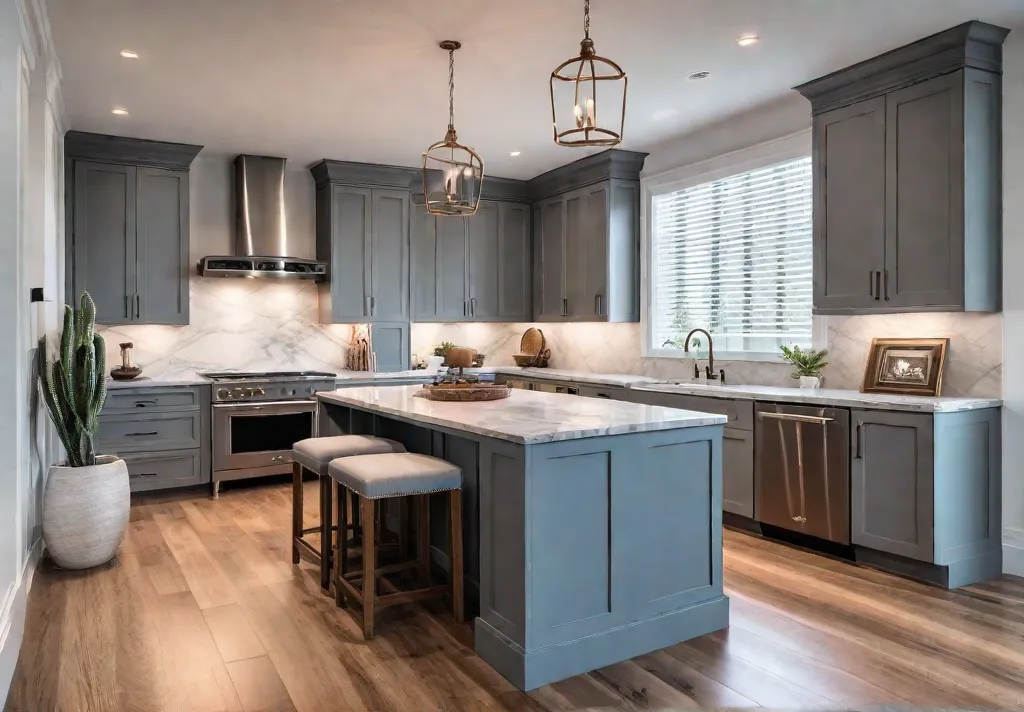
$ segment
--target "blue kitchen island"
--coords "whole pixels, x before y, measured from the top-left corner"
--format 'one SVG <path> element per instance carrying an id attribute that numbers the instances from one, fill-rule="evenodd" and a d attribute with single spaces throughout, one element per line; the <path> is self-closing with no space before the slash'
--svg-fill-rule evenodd
<path id="1" fill-rule="evenodd" d="M 421 385 L 343 389 L 319 394 L 319 434 L 373 434 L 400 440 L 411 451 L 434 455 L 458 464 L 464 471 L 464 528 L 467 598 L 480 609 L 475 622 L 475 651 L 519 689 L 528 690 L 727 627 L 729 599 L 723 594 L 721 458 L 724 416 L 640 404 L 515 389 L 507 400 L 475 403 L 432 402 L 420 396 Z M 433 503 L 434 557 L 437 564 L 446 569 L 443 498 Z"/>

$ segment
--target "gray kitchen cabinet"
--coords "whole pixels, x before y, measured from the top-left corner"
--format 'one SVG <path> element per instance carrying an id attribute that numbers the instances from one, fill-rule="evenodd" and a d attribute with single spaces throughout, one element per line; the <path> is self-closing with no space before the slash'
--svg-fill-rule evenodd
<path id="1" fill-rule="evenodd" d="M 814 118 L 814 240 L 813 244 L 814 278 L 814 304 L 817 311 L 870 309 L 876 305 L 875 294 L 881 290 L 881 278 L 884 268 L 885 232 L 885 98 L 877 97 L 820 114 Z"/>
<path id="2" fill-rule="evenodd" d="M 321 323 L 372 323 L 376 321 L 409 320 L 409 209 L 411 197 L 409 191 L 340 184 L 329 184 L 317 190 L 317 256 L 329 264 L 329 281 L 318 284 Z"/>
<path id="3" fill-rule="evenodd" d="M 412 169 L 322 160 L 310 168 L 316 184 L 316 258 L 328 264 L 329 276 L 325 282 L 318 283 L 320 323 L 345 323 L 408 322 L 410 318 L 410 229 L 412 194 L 410 187 L 417 180 L 418 172 Z M 425 226 L 417 223 L 418 234 Z"/>
<path id="4" fill-rule="evenodd" d="M 927 562 L 933 562 L 933 461 L 934 445 L 931 415 L 925 414 L 855 410 L 853 414 L 853 445 L 851 473 L 851 543 Z"/>
<path id="5" fill-rule="evenodd" d="M 370 325 L 373 351 L 376 355 L 378 372 L 389 372 L 404 371 L 410 369 L 410 323 L 406 321 L 398 322 L 386 322 L 378 321 Z"/>
<path id="6" fill-rule="evenodd" d="M 639 321 L 640 281 L 639 176 L 647 154 L 611 149 L 581 159 L 531 179 L 528 183 L 533 201 L 534 316 L 537 321 L 583 321 L 620 322 Z"/>
<path id="7" fill-rule="evenodd" d="M 754 504 L 755 499 L 754 480 L 754 432 L 727 427 L 723 431 L 722 455 L 723 459 L 723 510 L 735 514 L 751 518 L 755 517 Z"/>
<path id="8" fill-rule="evenodd" d="M 467 217 L 436 217 L 428 215 L 422 206 L 417 206 L 413 234 L 415 258 L 413 265 L 414 318 L 419 321 L 467 322 L 472 321 L 527 321 L 531 317 L 529 284 L 530 270 L 529 208 L 526 204 L 498 201 L 484 201 L 475 215 Z"/>
<path id="9" fill-rule="evenodd" d="M 202 147 L 74 132 L 69 132 L 65 139 L 67 171 L 67 298 L 74 301 L 84 290 L 89 292 L 97 306 L 97 322 L 104 325 L 135 324 L 188 324 L 189 314 L 189 165 Z"/>
<path id="10" fill-rule="evenodd" d="M 811 101 L 813 115 L 814 249 L 814 311 L 818 314 L 892 313 L 926 311 L 999 311 L 1001 307 L 1001 179 L 1001 82 L 1002 44 L 1009 30 L 975 20 L 795 88 Z"/>
<path id="11" fill-rule="evenodd" d="M 200 485 L 211 482 L 211 398 L 210 385 L 195 386 L 112 387 L 99 418 L 97 449 L 102 453 L 122 456 L 128 468 L 130 486 L 132 493 Z"/>

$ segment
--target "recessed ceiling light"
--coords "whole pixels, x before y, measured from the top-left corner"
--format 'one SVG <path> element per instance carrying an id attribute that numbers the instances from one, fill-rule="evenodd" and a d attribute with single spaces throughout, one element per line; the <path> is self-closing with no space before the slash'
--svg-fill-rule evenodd
<path id="1" fill-rule="evenodd" d="M 759 37 L 753 34 L 741 35 L 736 41 L 738 45 L 742 47 L 745 47 L 753 45 L 759 42 Z"/>
<path id="2" fill-rule="evenodd" d="M 139 59 L 139 54 L 132 50 L 127 49 L 123 49 L 119 53 L 121 57 L 132 59 Z"/>
<path id="3" fill-rule="evenodd" d="M 509 155 L 512 157 L 516 157 L 520 155 L 521 155 L 521 151 L 510 151 Z"/>
<path id="4" fill-rule="evenodd" d="M 698 71 L 692 73 L 688 75 L 688 79 L 693 80 L 697 80 L 704 79 L 710 76 L 710 71 Z"/>
<path id="5" fill-rule="evenodd" d="M 121 108 L 113 108 L 111 111 L 112 114 L 117 115 L 124 116 L 129 114 L 128 110 Z"/>

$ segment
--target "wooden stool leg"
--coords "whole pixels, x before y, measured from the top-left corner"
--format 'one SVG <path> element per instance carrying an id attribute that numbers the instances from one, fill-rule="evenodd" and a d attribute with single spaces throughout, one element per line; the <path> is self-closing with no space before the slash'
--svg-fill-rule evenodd
<path id="1" fill-rule="evenodd" d="M 349 490 L 341 485 L 335 483 L 336 500 L 338 513 L 338 533 L 337 546 L 334 557 L 335 601 L 337 606 L 344 607 L 346 602 L 344 594 L 344 588 L 340 582 L 347 572 L 348 554 L 348 533 L 347 524 L 349 513 Z"/>
<path id="2" fill-rule="evenodd" d="M 332 514 L 331 485 L 333 479 L 323 474 L 319 479 L 321 509 L 320 556 L 320 570 L 321 586 L 324 591 L 330 591 L 330 580 L 333 518 Z"/>
<path id="3" fill-rule="evenodd" d="M 462 490 L 452 490 L 450 494 L 450 551 L 452 598 L 454 619 L 456 623 L 463 623 L 465 618 L 464 607 L 463 558 L 462 514 Z"/>
<path id="4" fill-rule="evenodd" d="M 293 462 L 293 518 L 292 541 L 292 558 L 293 564 L 298 564 L 300 560 L 299 550 L 297 540 L 302 537 L 303 523 L 303 510 L 302 465 L 297 462 Z"/>
<path id="5" fill-rule="evenodd" d="M 416 537 L 418 554 L 417 559 L 419 564 L 417 568 L 420 585 L 425 586 L 429 585 L 430 575 L 430 533 L 429 516 L 430 494 L 416 495 L 417 515 L 417 533 Z"/>
<path id="6" fill-rule="evenodd" d="M 352 517 L 353 539 L 356 544 L 361 544 L 362 534 L 360 520 L 360 508 L 358 495 L 349 490 L 349 502 L 352 513 Z"/>
<path id="7" fill-rule="evenodd" d="M 375 501 L 364 497 L 360 497 L 361 520 L 363 527 L 363 577 L 362 586 L 363 630 L 365 639 L 370 639 L 374 637 L 374 625 L 376 594 L 376 544 L 374 534 L 376 523 L 376 512 Z"/>

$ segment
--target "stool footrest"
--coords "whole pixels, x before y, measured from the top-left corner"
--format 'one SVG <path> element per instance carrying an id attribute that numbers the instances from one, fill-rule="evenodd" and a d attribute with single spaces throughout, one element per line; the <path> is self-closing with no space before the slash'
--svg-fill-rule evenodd
<path id="1" fill-rule="evenodd" d="M 377 601 L 378 606 L 383 607 L 408 603 L 422 600 L 442 597 L 450 593 L 450 585 L 439 585 L 426 588 L 399 592 L 378 596 Z"/>
<path id="2" fill-rule="evenodd" d="M 313 563 L 317 564 L 321 564 L 321 557 L 319 551 L 308 542 L 301 538 L 295 538 L 294 542 L 301 556 L 303 554 L 313 559 Z"/>
<path id="3" fill-rule="evenodd" d="M 375 575 L 379 577 L 398 572 L 412 569 L 418 567 L 419 562 L 415 561 L 407 561 L 388 565 L 375 570 Z M 363 574 L 362 570 L 356 570 L 351 572 L 347 572 L 344 576 L 345 579 L 352 581 L 358 580 L 363 578 Z"/>

